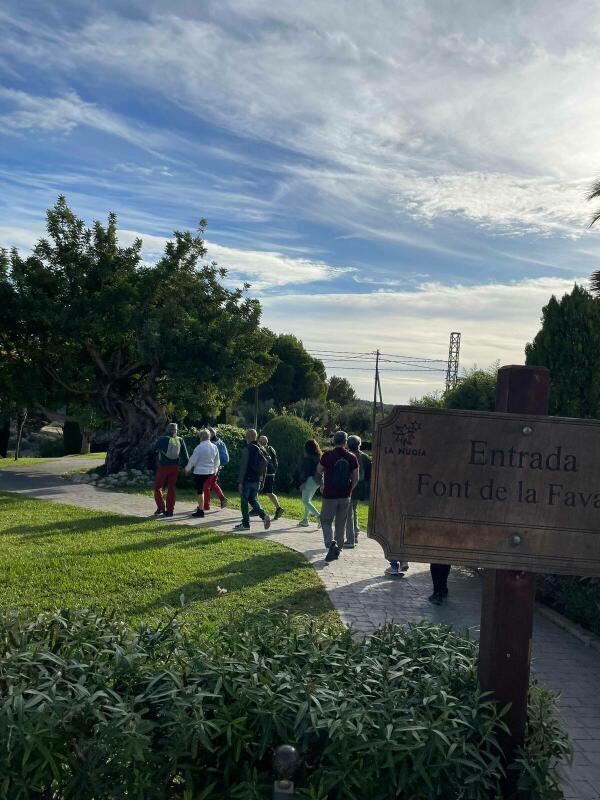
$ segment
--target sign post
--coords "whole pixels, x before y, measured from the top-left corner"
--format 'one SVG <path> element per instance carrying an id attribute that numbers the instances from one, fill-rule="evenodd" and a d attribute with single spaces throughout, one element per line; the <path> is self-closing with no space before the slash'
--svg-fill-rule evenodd
<path id="1" fill-rule="evenodd" d="M 500 742 L 509 763 L 525 735 L 535 588 L 534 573 L 600 576 L 600 421 L 548 417 L 549 373 L 544 367 L 507 366 L 499 370 L 495 412 L 489 412 L 398 406 L 378 425 L 374 442 L 374 461 L 368 535 L 382 545 L 386 559 L 471 566 L 484 569 L 480 644 L 479 683 L 501 705 L 511 704 L 505 720 L 510 732 Z"/>
<path id="2" fill-rule="evenodd" d="M 505 719 L 510 733 L 501 739 L 501 744 L 507 763 L 512 762 L 514 752 L 524 741 L 526 725 L 535 591 L 535 574 L 524 571 L 487 569 L 484 576 L 481 617 L 479 669 L 478 675 L 481 688 L 492 693 L 495 700 L 502 706 L 511 704 Z M 521 414 L 546 415 L 548 410 L 549 386 L 549 373 L 547 369 L 521 366 L 507 366 L 499 370 L 496 394 L 496 411 Z M 515 550 L 520 545 L 515 541 Z"/>

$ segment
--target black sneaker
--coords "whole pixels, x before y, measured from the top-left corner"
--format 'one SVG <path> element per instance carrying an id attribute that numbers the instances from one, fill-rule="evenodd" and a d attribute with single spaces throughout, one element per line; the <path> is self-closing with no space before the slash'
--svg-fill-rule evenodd
<path id="1" fill-rule="evenodd" d="M 336 543 L 333 541 L 331 545 L 330 545 L 327 553 L 325 559 L 328 563 L 339 558 L 339 549 Z"/>
<path id="2" fill-rule="evenodd" d="M 164 514 L 164 516 L 169 518 L 172 517 L 173 517 L 173 511 L 165 511 Z"/>
<path id="3" fill-rule="evenodd" d="M 443 596 L 441 592 L 433 592 L 433 593 L 428 599 L 430 603 L 437 605 L 441 605 L 443 602 Z"/>
<path id="4" fill-rule="evenodd" d="M 242 522 L 233 527 L 233 531 L 249 531 L 250 529 L 250 525 L 246 525 Z"/>
<path id="5" fill-rule="evenodd" d="M 192 513 L 192 517 L 202 518 L 205 516 L 205 512 L 202 509 L 198 508 Z"/>
<path id="6" fill-rule="evenodd" d="M 401 572 L 405 572 L 408 571 L 409 567 L 409 564 L 406 562 L 402 562 L 399 568 Z"/>
<path id="7" fill-rule="evenodd" d="M 284 509 L 281 506 L 276 509 L 274 516 L 274 520 L 278 520 L 282 517 L 284 513 Z"/>
<path id="8" fill-rule="evenodd" d="M 154 516 L 162 516 L 165 512 L 166 511 L 162 508 L 157 508 L 153 515 Z"/>
<path id="9" fill-rule="evenodd" d="M 228 501 L 227 499 L 225 499 L 220 502 L 221 509 L 223 509 L 228 506 Z"/>

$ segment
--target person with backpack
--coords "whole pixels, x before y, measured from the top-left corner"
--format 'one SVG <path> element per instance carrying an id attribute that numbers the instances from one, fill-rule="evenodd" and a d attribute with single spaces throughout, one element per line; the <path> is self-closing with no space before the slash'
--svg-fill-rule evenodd
<path id="1" fill-rule="evenodd" d="M 369 500 L 371 473 L 371 461 L 368 456 L 360 450 L 362 442 L 360 437 L 356 435 L 352 435 L 348 437 L 348 450 L 356 456 L 358 462 L 359 470 L 358 482 L 352 493 L 348 513 L 346 528 L 346 540 L 344 544 L 344 548 L 354 548 L 358 542 L 360 530 L 358 520 L 357 509 L 358 501 Z"/>
<path id="2" fill-rule="evenodd" d="M 284 511 L 279 502 L 278 498 L 274 493 L 274 486 L 275 476 L 278 466 L 278 461 L 277 454 L 274 448 L 268 443 L 268 439 L 264 434 L 258 437 L 258 443 L 268 460 L 264 482 L 259 492 L 268 497 L 275 507 L 274 519 L 277 520 L 283 515 Z"/>
<path id="3" fill-rule="evenodd" d="M 245 435 L 246 443 L 241 452 L 238 485 L 241 500 L 242 522 L 234 527 L 234 531 L 245 531 L 250 530 L 250 524 L 249 505 L 263 521 L 265 530 L 269 529 L 271 522 L 270 516 L 262 509 L 257 497 L 259 489 L 263 482 L 266 474 L 268 459 L 258 444 L 257 439 L 258 435 L 256 430 L 248 429 Z"/>
<path id="4" fill-rule="evenodd" d="M 299 527 L 309 527 L 309 518 L 311 513 L 315 516 L 318 526 L 320 526 L 320 514 L 318 509 L 313 505 L 312 500 L 317 490 L 321 487 L 322 479 L 322 475 L 317 472 L 317 468 L 320 462 L 322 456 L 322 452 L 317 441 L 313 438 L 306 441 L 304 448 L 304 456 L 301 467 L 300 478 L 301 482 L 299 487 L 302 493 L 302 501 L 304 505 L 304 513 L 303 518 L 298 524 Z"/>
<path id="5" fill-rule="evenodd" d="M 154 496 L 157 506 L 154 516 L 172 517 L 176 499 L 176 486 L 180 465 L 185 466 L 189 458 L 185 442 L 182 438 L 177 435 L 178 427 L 176 423 L 169 423 L 166 428 L 165 434 L 158 439 L 149 451 L 155 458 L 157 467 L 154 485 Z M 167 490 L 166 506 L 162 491 L 166 482 Z"/>
<path id="6" fill-rule="evenodd" d="M 229 456 L 226 444 L 218 435 L 214 428 L 208 427 L 207 429 L 210 435 L 210 440 L 217 448 L 219 455 L 219 460 L 220 464 L 219 469 L 205 484 L 204 488 L 203 507 L 204 511 L 210 511 L 210 497 L 212 491 L 216 494 L 220 502 L 221 509 L 225 508 L 228 502 L 218 482 L 218 477 L 221 469 L 229 463 Z"/>
<path id="7" fill-rule="evenodd" d="M 210 434 L 208 430 L 204 429 L 199 432 L 199 443 L 194 450 L 190 458 L 186 467 L 186 473 L 193 470 L 194 484 L 198 497 L 198 503 L 197 508 L 192 515 L 194 517 L 204 517 L 203 502 L 205 495 L 205 486 L 210 483 L 219 470 L 219 452 L 216 446 L 210 440 Z"/>
<path id="8" fill-rule="evenodd" d="M 317 469 L 318 473 L 323 474 L 324 482 L 322 492 L 323 499 L 320 518 L 323 532 L 324 542 L 327 552 L 325 560 L 329 562 L 337 559 L 343 546 L 351 495 L 358 482 L 359 466 L 357 457 L 346 448 L 348 437 L 344 431 L 338 431 L 333 436 L 334 449 L 323 454 Z M 335 540 L 332 528 L 335 524 Z"/>

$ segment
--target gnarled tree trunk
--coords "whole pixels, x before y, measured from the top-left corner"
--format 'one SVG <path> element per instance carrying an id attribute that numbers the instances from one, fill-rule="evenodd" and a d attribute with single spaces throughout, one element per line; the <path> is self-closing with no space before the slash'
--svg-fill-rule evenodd
<path id="1" fill-rule="evenodd" d="M 111 438 L 106 459 L 106 473 L 110 474 L 131 468 L 146 469 L 148 460 L 148 452 L 152 444 L 164 431 L 167 419 L 164 409 L 144 390 L 131 401 L 125 401 L 112 392 L 106 393 L 103 404 L 103 409 L 112 419 L 117 421 L 117 429 Z"/>

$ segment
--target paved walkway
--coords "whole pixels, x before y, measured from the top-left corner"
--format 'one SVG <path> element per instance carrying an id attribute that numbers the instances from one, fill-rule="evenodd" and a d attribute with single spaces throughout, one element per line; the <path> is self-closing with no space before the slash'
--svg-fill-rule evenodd
<path id="1" fill-rule="evenodd" d="M 339 560 L 330 564 L 325 563 L 321 532 L 313 528 L 298 528 L 295 521 L 280 519 L 265 533 L 259 521 L 252 522 L 252 535 L 273 540 L 304 554 L 318 572 L 333 603 L 344 621 L 365 632 L 386 621 L 402 623 L 424 620 L 447 623 L 458 629 L 470 628 L 476 636 L 478 632 L 481 588 L 479 575 L 470 569 L 454 568 L 449 577 L 449 601 L 441 607 L 432 606 L 427 600 L 431 587 L 428 564 L 413 564 L 404 578 L 387 578 L 382 574 L 386 565 L 379 545 L 363 536 L 357 549 L 344 551 Z M 534 625 L 534 673 L 536 678 L 561 693 L 559 709 L 576 749 L 573 765 L 565 768 L 565 797 L 569 800 L 599 800 L 600 792 L 600 654 L 537 613 Z M 81 459 L 66 459 L 9 470 L 0 470 L 0 491 L 12 491 L 31 497 L 137 516 L 149 516 L 156 506 L 151 498 L 69 483 L 61 477 L 63 473 L 81 466 Z M 224 531 L 230 531 L 240 518 L 239 512 L 231 509 L 210 511 L 202 520 L 190 519 L 192 504 L 180 504 L 171 522 Z"/>

